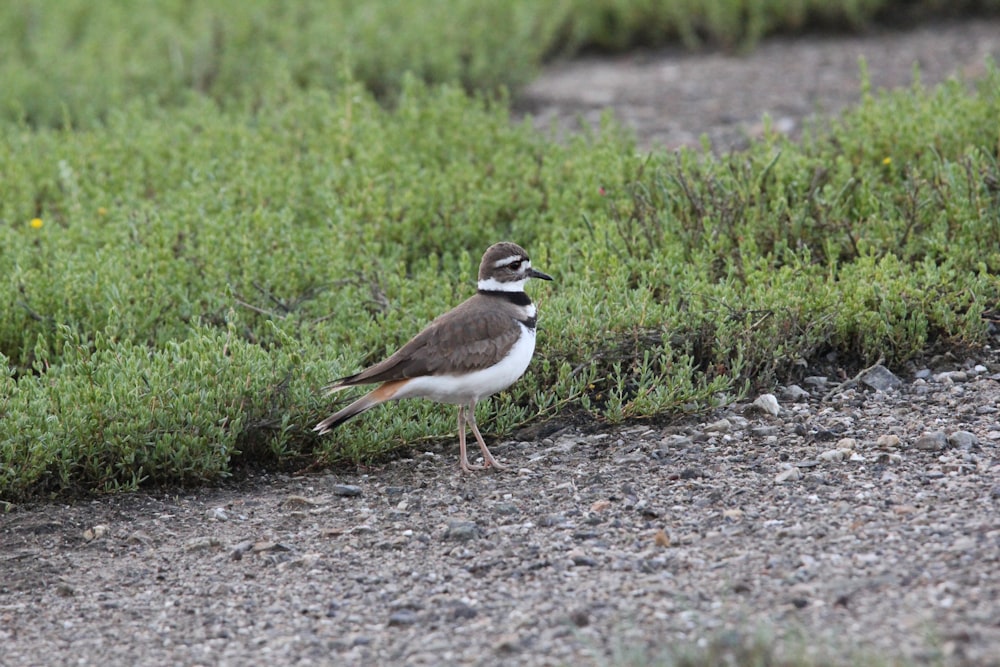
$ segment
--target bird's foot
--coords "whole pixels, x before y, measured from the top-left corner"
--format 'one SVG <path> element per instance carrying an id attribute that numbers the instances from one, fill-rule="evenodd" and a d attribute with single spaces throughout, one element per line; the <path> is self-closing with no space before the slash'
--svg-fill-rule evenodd
<path id="1" fill-rule="evenodd" d="M 466 472 L 471 472 L 484 470 L 489 465 L 474 465 L 469 463 L 467 459 L 462 459 L 460 465 L 462 470 Z"/>

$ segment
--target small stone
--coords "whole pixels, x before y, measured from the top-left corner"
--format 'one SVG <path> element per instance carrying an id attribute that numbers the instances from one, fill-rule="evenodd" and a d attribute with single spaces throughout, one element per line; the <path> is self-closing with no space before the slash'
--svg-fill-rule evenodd
<path id="1" fill-rule="evenodd" d="M 292 495 L 287 497 L 282 501 L 282 505 L 287 508 L 300 509 L 317 506 L 321 504 L 320 502 L 298 495 Z"/>
<path id="2" fill-rule="evenodd" d="M 827 462 L 839 462 L 845 459 L 849 450 L 837 449 L 831 449 L 823 452 L 818 455 L 819 460 Z"/>
<path id="3" fill-rule="evenodd" d="M 902 380 L 884 366 L 879 364 L 870 368 L 859 378 L 862 383 L 878 391 L 887 391 L 901 385 Z"/>
<path id="4" fill-rule="evenodd" d="M 731 422 L 727 419 L 724 418 L 708 424 L 704 428 L 705 433 L 728 433 L 731 429 Z"/>
<path id="5" fill-rule="evenodd" d="M 672 448 L 683 449 L 692 445 L 694 441 L 688 436 L 677 434 L 673 434 L 663 438 L 660 442 L 660 445 L 667 448 Z"/>
<path id="6" fill-rule="evenodd" d="M 254 542 L 250 540 L 246 540 L 236 545 L 230 553 L 230 557 L 234 560 L 241 560 L 244 554 L 250 552 L 253 548 Z"/>
<path id="7" fill-rule="evenodd" d="M 792 402 L 800 402 L 804 401 L 810 397 L 810 393 L 795 383 L 782 389 L 781 394 L 781 399 Z"/>
<path id="8" fill-rule="evenodd" d="M 659 529 L 654 536 L 654 544 L 660 547 L 664 547 L 665 548 L 670 546 L 671 542 L 669 537 L 663 529 Z"/>
<path id="9" fill-rule="evenodd" d="M 829 381 L 827 377 L 823 376 L 807 376 L 803 381 L 805 384 L 813 386 L 818 388 L 822 388 L 826 387 Z"/>
<path id="10" fill-rule="evenodd" d="M 751 434 L 755 437 L 764 438 L 772 436 L 776 436 L 779 432 L 779 427 L 774 425 L 768 425 L 766 426 L 758 426 L 751 428 Z"/>
<path id="11" fill-rule="evenodd" d="M 408 609 L 402 609 L 392 613 L 388 620 L 388 627 L 403 627 L 413 625 L 417 622 L 418 618 L 416 613 L 412 610 Z"/>
<path id="12" fill-rule="evenodd" d="M 801 478 L 802 474 L 799 468 L 793 466 L 780 471 L 775 477 L 775 482 L 778 483 L 786 483 L 785 482 L 798 480 Z"/>
<path id="13" fill-rule="evenodd" d="M 206 510 L 205 514 L 207 519 L 217 521 L 226 521 L 230 518 L 224 508 L 218 507 Z"/>
<path id="14" fill-rule="evenodd" d="M 734 522 L 738 522 L 743 519 L 745 514 L 744 511 L 738 508 L 730 508 L 722 511 L 723 517 L 730 521 Z"/>
<path id="15" fill-rule="evenodd" d="M 972 449 L 980 444 L 978 437 L 969 431 L 960 430 L 952 433 L 947 437 L 948 444 L 956 448 L 966 450 Z"/>
<path id="16" fill-rule="evenodd" d="M 943 449 L 947 446 L 947 437 L 943 431 L 934 431 L 922 435 L 914 442 L 913 446 L 918 450 L 931 451 L 935 451 Z"/>
<path id="17" fill-rule="evenodd" d="M 851 462 L 861 463 L 866 462 L 866 458 L 860 454 L 856 452 L 850 454 L 850 457 L 847 459 Z"/>
<path id="18" fill-rule="evenodd" d="M 590 509 L 593 512 L 602 512 L 610 508 L 612 504 L 609 500 L 605 499 L 595 501 L 591 506 Z"/>
<path id="19" fill-rule="evenodd" d="M 331 493 L 336 496 L 351 497 L 360 496 L 362 492 L 361 487 L 355 485 L 343 484 L 336 484 L 331 487 Z"/>
<path id="20" fill-rule="evenodd" d="M 847 437 L 839 439 L 835 445 L 835 449 L 846 451 L 852 451 L 856 449 L 858 445 L 857 439 L 853 438 Z"/>
<path id="21" fill-rule="evenodd" d="M 85 540 L 89 542 L 104 537 L 110 530 L 109 526 L 105 524 L 98 524 L 86 530 L 85 529 L 83 536 Z"/>
<path id="22" fill-rule="evenodd" d="M 776 397 L 772 394 L 767 393 L 760 395 L 752 404 L 756 409 L 776 417 L 780 411 L 780 407 Z"/>
<path id="23" fill-rule="evenodd" d="M 505 502 L 501 502 L 494 506 L 494 513 L 501 515 L 510 516 L 516 515 L 520 513 L 520 510 L 516 504 Z"/>
<path id="24" fill-rule="evenodd" d="M 515 635 L 506 635 L 500 637 L 494 646 L 494 651 L 499 654 L 504 655 L 510 655 L 518 652 L 521 648 L 520 643 Z"/>
<path id="25" fill-rule="evenodd" d="M 972 369 L 977 375 L 985 373 L 989 370 L 985 365 L 980 364 L 976 364 Z"/>
<path id="26" fill-rule="evenodd" d="M 876 441 L 876 447 L 883 449 L 897 448 L 902 446 L 902 441 L 897 435 L 891 434 L 879 436 Z"/>
<path id="27" fill-rule="evenodd" d="M 477 524 L 473 521 L 453 520 L 448 523 L 448 527 L 445 535 L 446 539 L 457 541 L 467 541 L 477 538 L 480 534 L 480 530 Z"/>
<path id="28" fill-rule="evenodd" d="M 967 382 L 968 378 L 968 374 L 964 371 L 946 371 L 932 376 L 935 381 L 947 384 Z"/>
<path id="29" fill-rule="evenodd" d="M 220 539 L 213 537 L 199 537 L 187 541 L 184 546 L 184 551 L 191 552 L 202 551 L 217 547 L 221 545 Z"/>
<path id="30" fill-rule="evenodd" d="M 594 567 L 598 564 L 595 559 L 582 553 L 574 552 L 569 555 L 574 566 Z"/>
<path id="31" fill-rule="evenodd" d="M 915 379 L 920 379 L 925 380 L 931 377 L 932 372 L 929 368 L 925 368 L 918 371 L 914 374 Z"/>
<path id="32" fill-rule="evenodd" d="M 478 613 L 475 608 L 464 602 L 458 601 L 454 605 L 451 611 L 451 617 L 456 620 L 466 620 L 474 618 Z"/>
<path id="33" fill-rule="evenodd" d="M 571 622 L 578 627 L 587 627 L 590 623 L 590 617 L 588 611 L 584 609 L 580 609 L 572 612 L 569 617 Z"/>

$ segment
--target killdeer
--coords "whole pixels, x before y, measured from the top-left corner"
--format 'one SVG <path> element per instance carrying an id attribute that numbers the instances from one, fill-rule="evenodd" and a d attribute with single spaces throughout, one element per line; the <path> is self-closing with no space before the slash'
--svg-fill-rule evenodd
<path id="1" fill-rule="evenodd" d="M 534 351 L 536 334 L 536 308 L 523 289 L 529 278 L 552 280 L 550 276 L 533 268 L 525 250 L 510 241 L 491 245 L 484 254 L 479 268 L 477 293 L 455 308 L 438 317 L 396 352 L 384 360 L 358 373 L 335 381 L 326 387 L 327 394 L 358 385 L 381 383 L 378 387 L 317 424 L 314 430 L 321 435 L 351 418 L 387 401 L 409 398 L 426 398 L 437 402 L 458 405 L 458 428 L 461 469 L 468 471 L 491 467 L 504 468 L 490 453 L 476 424 L 475 409 L 477 402 L 509 386 L 525 372 Z M 466 423 L 470 426 L 482 452 L 484 466 L 469 464 L 466 446 Z"/>

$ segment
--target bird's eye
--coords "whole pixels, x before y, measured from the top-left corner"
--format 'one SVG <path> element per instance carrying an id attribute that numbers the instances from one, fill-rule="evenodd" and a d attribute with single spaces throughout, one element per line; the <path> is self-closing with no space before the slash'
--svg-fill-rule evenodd
<path id="1" fill-rule="evenodd" d="M 513 262 L 508 265 L 511 270 L 516 271 L 520 269 L 521 267 L 522 262 L 523 261 L 520 260 Z"/>

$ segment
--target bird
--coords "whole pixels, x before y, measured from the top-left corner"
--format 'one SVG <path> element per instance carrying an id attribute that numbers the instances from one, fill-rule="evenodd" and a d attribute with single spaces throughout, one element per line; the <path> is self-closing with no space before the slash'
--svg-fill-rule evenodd
<path id="1" fill-rule="evenodd" d="M 458 429 L 461 470 L 466 471 L 507 468 L 495 459 L 487 447 L 476 423 L 475 408 L 479 401 L 510 386 L 524 374 L 535 351 L 537 311 L 524 289 L 529 279 L 553 280 L 551 276 L 534 268 L 526 251 L 515 243 L 506 241 L 493 244 L 484 253 L 478 271 L 477 292 L 455 308 L 439 316 L 389 357 L 355 374 L 336 380 L 324 388 L 327 395 L 355 386 L 379 383 L 378 387 L 318 423 L 313 430 L 322 436 L 344 422 L 383 403 L 408 398 L 421 398 L 458 406 Z M 466 445 L 466 425 L 470 426 L 482 453 L 484 465 L 470 465 Z"/>

